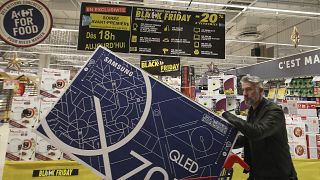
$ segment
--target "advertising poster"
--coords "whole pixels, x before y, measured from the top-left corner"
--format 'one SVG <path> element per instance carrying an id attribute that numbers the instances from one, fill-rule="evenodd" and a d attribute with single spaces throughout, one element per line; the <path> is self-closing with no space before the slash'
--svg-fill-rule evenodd
<path id="1" fill-rule="evenodd" d="M 81 10 L 79 30 L 78 46 L 78 50 L 82 50 L 93 51 L 100 45 L 108 48 L 113 51 L 126 53 L 129 52 L 129 40 L 131 28 L 131 15 L 132 7 L 112 5 L 98 4 L 86 3 L 82 3 Z"/>
<path id="2" fill-rule="evenodd" d="M 176 179 L 207 176 L 216 176 L 220 174 L 223 164 L 229 153 L 238 132 L 230 124 L 210 112 L 204 107 L 190 99 L 139 69 L 133 66 L 103 47 L 98 47 L 85 66 L 79 72 L 69 87 L 46 117 L 37 128 L 37 133 L 51 144 L 67 154 L 73 159 L 87 166 L 97 174 L 107 179 L 160 179 Z"/>
<path id="3" fill-rule="evenodd" d="M 174 56 L 185 56 L 225 59 L 225 14 L 203 12 L 181 11 L 169 9 L 162 9 L 143 7 L 138 7 L 111 5 L 106 4 L 82 3 L 81 9 L 79 31 L 78 50 L 94 51 L 100 45 L 106 47 L 115 52 L 147 54 Z"/>
<path id="4" fill-rule="evenodd" d="M 144 70 L 153 75 L 168 76 L 180 76 L 180 58 L 178 57 L 174 57 L 156 56 L 141 56 L 140 63 L 140 68 Z"/>
<path id="5" fill-rule="evenodd" d="M 132 53 L 153 54 L 180 56 L 205 57 L 209 57 L 223 59 L 225 58 L 225 18 L 223 14 L 198 12 L 171 10 L 173 9 L 160 9 L 144 7 L 134 7 L 132 14 L 132 22 L 131 39 L 130 44 Z"/>

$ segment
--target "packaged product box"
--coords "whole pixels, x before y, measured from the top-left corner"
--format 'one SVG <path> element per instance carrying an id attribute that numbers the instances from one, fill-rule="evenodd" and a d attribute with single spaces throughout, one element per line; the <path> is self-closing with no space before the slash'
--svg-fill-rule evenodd
<path id="1" fill-rule="evenodd" d="M 33 128 L 36 124 L 38 120 L 39 116 L 39 112 L 40 100 L 38 97 L 13 97 L 12 99 L 12 103 L 10 117 L 9 123 L 11 128 Z"/>
<path id="2" fill-rule="evenodd" d="M 223 95 L 224 93 L 224 84 L 223 77 L 219 76 L 208 76 L 208 91 L 210 95 Z"/>
<path id="3" fill-rule="evenodd" d="M 229 95 L 236 95 L 237 93 L 237 80 L 236 76 L 232 75 L 224 75 L 220 76 L 209 76 L 208 79 L 208 90 L 211 96 L 212 95 L 224 95 L 222 94 Z"/>
<path id="4" fill-rule="evenodd" d="M 297 114 L 298 114 L 302 116 L 309 116 L 313 117 L 317 116 L 316 103 L 316 101 L 297 101 Z"/>
<path id="5" fill-rule="evenodd" d="M 292 117 L 290 115 L 286 114 L 285 115 L 285 120 L 287 125 L 290 124 L 294 123 L 293 122 Z"/>
<path id="6" fill-rule="evenodd" d="M 244 96 L 242 95 L 237 95 L 236 100 L 236 107 L 235 114 L 238 115 L 247 116 L 248 112 L 248 109 L 251 107 L 247 105 L 244 100 Z"/>
<path id="7" fill-rule="evenodd" d="M 308 149 L 307 153 L 308 159 L 320 159 L 320 147 L 308 147 Z"/>
<path id="8" fill-rule="evenodd" d="M 288 142 L 290 152 L 291 158 L 295 158 L 294 148 L 295 144 L 292 142 Z"/>
<path id="9" fill-rule="evenodd" d="M 271 100 L 275 99 L 277 89 L 275 88 L 270 88 L 268 92 L 267 99 Z"/>
<path id="10" fill-rule="evenodd" d="M 299 123 L 287 124 L 286 127 L 287 128 L 288 140 L 290 142 L 305 142 L 306 138 L 305 125 L 305 123 L 301 122 Z"/>
<path id="11" fill-rule="evenodd" d="M 216 112 L 218 113 L 222 111 L 226 111 L 227 108 L 226 103 L 226 97 L 225 95 L 203 96 L 199 95 L 201 96 L 196 97 L 196 101 L 204 106 L 208 109 L 212 111 L 212 112 Z"/>
<path id="12" fill-rule="evenodd" d="M 163 76 L 162 75 L 161 80 L 171 87 L 178 91 L 180 91 L 181 87 L 181 78 L 176 78 L 169 76 Z"/>
<path id="13" fill-rule="evenodd" d="M 307 143 L 307 147 L 308 149 L 307 154 L 309 159 L 320 159 L 320 134 L 308 134 L 306 135 Z"/>
<path id="14" fill-rule="evenodd" d="M 43 68 L 41 76 L 40 91 L 40 93 L 43 97 L 56 98 L 60 97 L 64 92 L 68 86 L 70 75 L 70 71 L 68 70 L 61 70 L 55 69 Z"/>
<path id="15" fill-rule="evenodd" d="M 319 133 L 319 121 L 318 117 L 303 117 L 304 120 L 305 118 L 305 125 L 306 133 Z"/>
<path id="16" fill-rule="evenodd" d="M 229 95 L 237 95 L 237 77 L 233 75 L 225 75 L 223 76 L 224 90 L 224 94 Z"/>
<path id="17" fill-rule="evenodd" d="M 7 150 L 6 155 L 6 159 L 10 161 L 34 161 L 36 142 L 37 136 L 30 130 L 32 129 L 22 128 L 10 128 L 9 132 Z"/>
<path id="18" fill-rule="evenodd" d="M 278 100 L 282 100 L 285 99 L 286 92 L 286 88 L 284 87 L 282 87 L 278 89 L 276 97 Z"/>
<path id="19" fill-rule="evenodd" d="M 293 122 L 293 123 L 302 122 L 306 123 L 305 122 L 304 120 L 301 120 L 304 118 L 301 118 L 306 116 L 302 116 L 298 114 L 293 114 L 291 115 Z"/>
<path id="20" fill-rule="evenodd" d="M 283 100 L 281 105 L 284 112 L 286 114 L 292 115 L 293 114 L 297 114 L 297 101 L 295 100 Z"/>
<path id="21" fill-rule="evenodd" d="M 288 146 L 292 148 L 291 151 L 291 152 L 294 156 L 294 158 L 307 158 L 307 148 L 305 140 L 304 142 L 294 142 L 290 143 L 291 145 L 292 146 Z"/>
<path id="22" fill-rule="evenodd" d="M 37 122 L 35 126 L 36 127 L 37 127 L 41 120 L 44 119 L 48 112 L 52 109 L 54 104 L 55 104 L 58 99 L 59 98 L 41 98 L 40 102 L 40 106 L 39 117 Z"/>
<path id="23" fill-rule="evenodd" d="M 316 134 L 308 134 L 306 135 L 307 145 L 309 147 L 320 147 L 320 134 L 318 133 Z"/>
<path id="24" fill-rule="evenodd" d="M 235 114 L 236 108 L 238 111 L 237 106 L 237 99 L 236 95 L 226 95 L 226 110 L 234 114 Z"/>
<path id="25" fill-rule="evenodd" d="M 238 132 L 232 125 L 184 95 L 170 88 L 162 82 L 130 64 L 103 47 L 99 47 L 89 59 L 74 79 L 69 87 L 58 101 L 50 112 L 40 124 L 36 130 L 40 136 L 66 153 L 73 159 L 90 168 L 104 179 L 145 179 L 146 171 L 142 170 L 133 175 L 132 170 L 139 168 L 142 162 L 150 164 L 158 169 L 151 168 L 149 175 L 153 174 L 154 170 L 159 172 L 161 177 L 168 177 L 165 179 L 182 179 L 201 176 L 215 176 L 220 174 L 224 162 L 231 150 Z"/>
<path id="26" fill-rule="evenodd" d="M 63 152 L 62 152 L 57 148 L 49 143 L 44 139 L 39 136 L 38 138 L 37 136 L 37 144 L 35 154 L 35 160 L 42 161 L 59 160 L 63 158 Z"/>
<path id="27" fill-rule="evenodd" d="M 213 98 L 214 100 L 213 96 L 203 95 L 201 95 L 197 94 L 196 99 L 197 102 L 204 106 L 208 109 L 213 110 L 212 108 L 213 106 Z"/>
<path id="28" fill-rule="evenodd" d="M 212 100 L 212 108 L 213 112 L 215 112 L 219 113 L 223 111 L 226 111 L 226 106 L 227 108 L 226 102 L 227 104 L 226 99 L 226 95 L 217 95 L 213 96 L 214 98 Z"/>

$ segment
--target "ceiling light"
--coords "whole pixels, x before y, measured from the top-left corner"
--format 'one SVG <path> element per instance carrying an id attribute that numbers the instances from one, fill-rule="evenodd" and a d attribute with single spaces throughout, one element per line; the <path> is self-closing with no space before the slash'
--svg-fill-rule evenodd
<path id="1" fill-rule="evenodd" d="M 269 11 L 279 13 L 289 13 L 296 14 L 313 15 L 320 16 L 320 13 L 316 12 L 310 12 L 291 10 L 283 9 L 265 8 L 261 7 L 245 6 L 241 5 L 225 4 L 216 3 L 202 2 L 198 2 L 192 1 L 191 4 L 200 5 L 215 6 L 222 7 L 226 7 L 241 8 L 245 9 L 245 8 L 258 11 Z M 156 0 L 162 2 L 164 2 L 162 1 L 169 2 L 180 3 L 185 4 L 189 4 L 190 2 L 191 1 L 173 0 Z"/>
<path id="2" fill-rule="evenodd" d="M 73 32 L 78 32 L 79 30 L 74 29 L 70 29 L 58 28 L 52 28 L 52 31 L 60 31 Z"/>

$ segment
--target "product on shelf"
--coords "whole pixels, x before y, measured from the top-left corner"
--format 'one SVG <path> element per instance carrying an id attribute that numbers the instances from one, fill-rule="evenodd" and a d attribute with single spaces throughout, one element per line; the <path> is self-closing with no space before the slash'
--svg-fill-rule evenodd
<path id="1" fill-rule="evenodd" d="M 33 128 L 36 124 L 38 120 L 39 116 L 39 108 L 40 104 L 39 99 L 38 97 L 13 97 L 12 100 L 11 110 L 10 119 L 9 121 L 10 127 L 17 128 Z"/>
<path id="2" fill-rule="evenodd" d="M 223 75 L 219 76 L 208 76 L 208 91 L 210 95 L 237 95 L 237 80 L 236 76 L 230 75 Z"/>
<path id="3" fill-rule="evenodd" d="M 309 159 L 320 159 L 320 134 L 307 134 L 306 139 L 307 137 L 307 154 Z"/>
<path id="4" fill-rule="evenodd" d="M 38 120 L 35 126 L 33 127 L 37 127 L 39 123 L 40 123 L 42 119 L 44 119 L 48 112 L 52 109 L 54 104 L 58 99 L 59 98 L 41 98 L 40 103 L 40 111 Z"/>
<path id="5" fill-rule="evenodd" d="M 70 75 L 70 71 L 68 70 L 63 70 L 53 69 L 43 68 L 41 77 L 40 90 L 40 94 L 44 97 L 55 98 L 59 97 L 63 94 L 67 87 L 69 82 Z"/>
<path id="6" fill-rule="evenodd" d="M 59 149 L 54 146 L 50 144 L 44 139 L 39 136 L 37 138 L 37 144 L 35 154 L 35 159 L 41 161 L 59 160 L 63 158 L 63 154 Z"/>
<path id="7" fill-rule="evenodd" d="M 7 150 L 6 155 L 6 159 L 12 161 L 34 161 L 36 142 L 36 134 L 35 134 L 29 129 L 23 128 L 25 129 L 17 128 L 10 128 L 8 140 Z"/>

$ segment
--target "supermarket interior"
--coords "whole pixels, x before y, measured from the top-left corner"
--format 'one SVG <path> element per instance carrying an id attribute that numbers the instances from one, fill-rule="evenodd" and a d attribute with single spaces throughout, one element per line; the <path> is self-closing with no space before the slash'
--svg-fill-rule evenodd
<path id="1" fill-rule="evenodd" d="M 229 112 L 249 125 L 256 109 L 247 96 L 241 78 L 251 76 L 259 76 L 264 99 L 278 106 L 284 116 L 283 121 L 289 152 L 299 180 L 320 180 L 320 0 L 314 0 L 29 0 L 0 0 L 0 180 L 33 179 L 98 179 L 169 180 L 226 179 L 245 180 L 252 174 L 257 180 L 260 175 L 254 162 L 249 173 L 243 173 L 246 148 L 235 148 L 240 135 L 246 137 L 251 149 L 261 140 L 251 139 L 246 132 L 223 116 L 224 112 Z M 267 144 L 267 149 L 260 156 L 272 157 L 275 144 L 265 142 L 275 138 L 271 128 L 260 137 L 268 139 L 260 141 Z M 264 179 L 272 179 L 274 171 L 267 165 L 263 166 L 269 174 Z M 231 168 L 226 167 L 233 157 L 237 158 Z M 261 127 L 254 124 L 255 131 Z M 278 164 L 273 165 L 279 169 Z"/>

